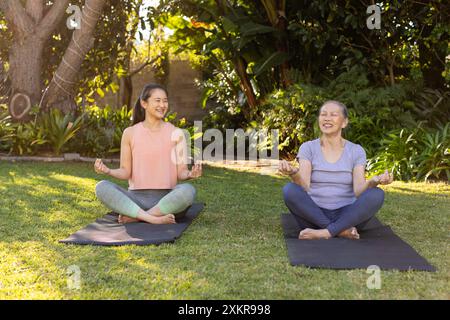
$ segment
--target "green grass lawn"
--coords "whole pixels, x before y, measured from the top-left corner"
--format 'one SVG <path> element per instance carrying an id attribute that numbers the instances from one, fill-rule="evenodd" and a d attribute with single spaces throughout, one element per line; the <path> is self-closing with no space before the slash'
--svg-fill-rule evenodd
<path id="1" fill-rule="evenodd" d="M 157 246 L 133 246 L 111 247 L 63 245 L 57 242 L 108 212 L 95 198 L 94 185 L 105 177 L 95 174 L 90 164 L 13 163 L 0 162 L 0 299 L 405 299 L 449 299 L 450 285 L 449 237 L 450 201 L 450 187 L 444 184 L 406 183 L 396 182 L 386 188 L 385 204 L 379 214 L 380 218 L 438 269 L 437 273 L 381 271 L 382 288 L 377 290 L 367 288 L 366 281 L 370 275 L 364 270 L 324 270 L 290 266 L 280 223 L 280 213 L 286 211 L 282 198 L 281 189 L 288 179 L 277 176 L 261 175 L 255 172 L 209 167 L 204 167 L 204 177 L 193 182 L 198 191 L 198 200 L 206 203 L 205 209 L 176 243 Z M 77 290 L 69 289 L 67 283 L 67 267 L 77 264 L 81 271 L 81 288 Z M 120 181 L 120 185 L 127 186 L 126 181 Z"/>

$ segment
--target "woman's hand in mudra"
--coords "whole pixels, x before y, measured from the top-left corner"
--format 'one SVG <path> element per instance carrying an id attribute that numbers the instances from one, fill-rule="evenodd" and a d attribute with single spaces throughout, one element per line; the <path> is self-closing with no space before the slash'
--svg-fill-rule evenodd
<path id="1" fill-rule="evenodd" d="M 95 163 L 94 164 L 94 169 L 96 173 L 103 174 L 107 174 L 111 171 L 110 170 L 105 164 L 104 165 L 101 159 L 96 159 Z"/>
<path id="2" fill-rule="evenodd" d="M 193 165 L 191 171 L 189 171 L 188 176 L 189 179 L 194 179 L 202 176 L 202 165 L 199 163 L 197 163 Z"/>
<path id="3" fill-rule="evenodd" d="M 393 182 L 393 175 L 388 172 L 388 170 L 385 170 L 385 172 L 383 174 L 376 176 L 373 178 L 376 183 L 379 184 L 383 185 L 387 185 Z"/>
<path id="4" fill-rule="evenodd" d="M 294 167 L 285 160 L 281 160 L 280 162 L 279 169 L 280 173 L 284 174 L 285 175 L 289 175 L 291 176 L 297 173 L 299 169 Z"/>

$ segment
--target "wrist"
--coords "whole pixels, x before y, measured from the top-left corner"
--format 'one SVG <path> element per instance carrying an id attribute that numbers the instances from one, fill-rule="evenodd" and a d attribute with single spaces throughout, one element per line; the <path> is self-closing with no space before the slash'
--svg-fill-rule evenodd
<path id="1" fill-rule="evenodd" d="M 291 177 L 292 177 L 296 175 L 299 171 L 299 169 L 296 170 L 288 175 L 290 176 Z"/>
<path id="2" fill-rule="evenodd" d="M 369 180 L 373 183 L 371 184 L 376 187 L 380 182 L 380 179 L 378 175 L 375 176 L 371 178 L 373 179 Z"/>

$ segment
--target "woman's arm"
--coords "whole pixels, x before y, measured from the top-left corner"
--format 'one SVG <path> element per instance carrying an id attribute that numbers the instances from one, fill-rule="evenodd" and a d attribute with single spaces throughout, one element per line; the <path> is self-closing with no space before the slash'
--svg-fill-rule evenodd
<path id="1" fill-rule="evenodd" d="M 359 195 L 369 188 L 372 188 L 377 186 L 379 181 L 378 176 L 373 177 L 372 179 L 368 180 L 365 179 L 365 167 L 361 165 L 357 165 L 353 170 L 353 189 L 356 197 L 359 197 Z"/>
<path id="2" fill-rule="evenodd" d="M 128 127 L 124 131 L 122 136 L 120 154 L 120 168 L 116 169 L 111 169 L 102 163 L 101 159 L 97 159 L 95 163 L 95 169 L 97 173 L 103 173 L 115 178 L 123 180 L 128 180 L 131 176 L 132 164 L 132 160 L 130 138 L 130 131 Z"/>
<path id="3" fill-rule="evenodd" d="M 188 153 L 186 140 L 184 134 L 180 129 L 176 129 L 179 130 L 176 134 L 176 151 L 175 149 L 177 168 L 177 180 L 182 181 L 187 180 L 199 177 L 202 175 L 202 169 L 200 164 L 195 164 L 190 172 L 187 165 L 188 163 Z"/>
<path id="4" fill-rule="evenodd" d="M 288 162 L 284 160 L 280 162 L 280 171 L 284 174 L 286 174 L 290 176 L 293 182 L 303 187 L 308 192 L 310 188 L 311 174 L 312 169 L 311 162 L 308 160 L 300 159 L 299 163 L 300 167 L 296 169 L 291 166 Z"/>
<path id="5" fill-rule="evenodd" d="M 361 165 L 354 167 L 353 174 L 353 186 L 354 192 L 356 197 L 358 197 L 365 191 L 370 188 L 376 187 L 379 184 L 385 185 L 389 184 L 393 182 L 393 176 L 386 171 L 382 175 L 373 177 L 369 180 L 365 180 L 365 167 Z"/>
<path id="6" fill-rule="evenodd" d="M 291 176 L 293 182 L 303 187 L 305 191 L 309 191 L 310 189 L 311 176 L 312 168 L 311 162 L 309 160 L 301 159 L 299 161 L 299 169 L 297 173 Z"/>

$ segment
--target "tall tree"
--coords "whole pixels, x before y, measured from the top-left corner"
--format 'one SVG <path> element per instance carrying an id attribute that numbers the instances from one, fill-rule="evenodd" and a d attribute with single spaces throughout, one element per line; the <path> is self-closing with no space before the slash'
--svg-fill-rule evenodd
<path id="1" fill-rule="evenodd" d="M 105 4 L 105 0 L 86 0 L 85 5 L 82 11 L 81 20 L 81 26 L 73 32 L 71 42 L 66 50 L 61 62 L 44 94 L 41 106 L 45 110 L 55 107 L 65 112 L 73 111 L 76 107 L 74 100 L 75 94 L 74 90 L 78 74 L 86 55 L 92 47 L 94 43 L 94 33 L 97 22 L 101 16 L 103 8 Z"/>
<path id="2" fill-rule="evenodd" d="M 57 1 L 48 8 L 44 3 L 44 0 L 27 0 L 24 7 L 19 0 L 5 0 L 0 2 L 0 9 L 3 13 L 9 27 L 13 34 L 13 41 L 9 53 L 9 73 L 12 85 L 12 94 L 20 93 L 29 97 L 31 104 L 36 104 L 40 101 L 42 87 L 41 70 L 42 72 L 43 50 L 45 45 L 55 28 L 64 17 L 64 13 L 70 0 L 63 0 Z"/>

